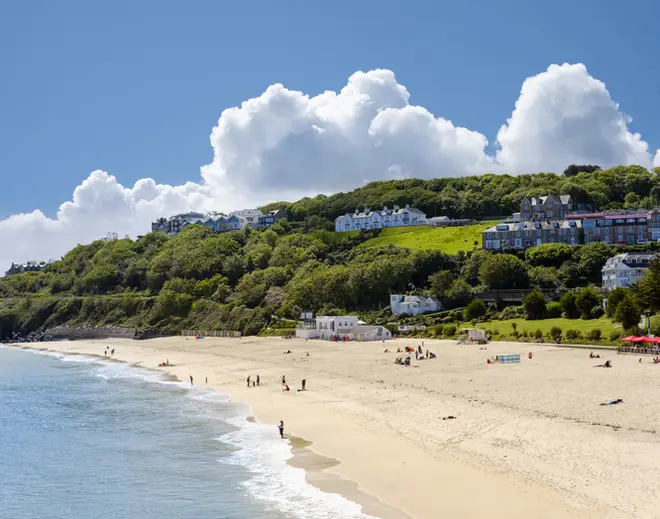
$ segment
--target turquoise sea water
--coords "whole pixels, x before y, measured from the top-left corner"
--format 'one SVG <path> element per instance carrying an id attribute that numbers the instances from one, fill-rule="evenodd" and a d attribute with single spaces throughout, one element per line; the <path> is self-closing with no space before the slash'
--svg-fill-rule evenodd
<path id="1" fill-rule="evenodd" d="M 337 495 L 326 494 L 307 484 L 302 470 L 289 467 L 285 461 L 291 456 L 288 442 L 280 440 L 276 428 L 247 421 L 248 409 L 213 391 L 169 381 L 154 372 L 90 358 L 42 354 L 0 347 L 0 519 L 163 519 L 168 518 L 213 519 L 331 519 L 366 519 L 359 506 Z"/>

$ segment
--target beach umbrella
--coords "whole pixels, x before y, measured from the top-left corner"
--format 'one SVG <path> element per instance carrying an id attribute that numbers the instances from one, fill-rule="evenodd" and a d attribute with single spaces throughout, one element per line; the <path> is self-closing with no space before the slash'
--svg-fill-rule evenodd
<path id="1" fill-rule="evenodd" d="M 631 342 L 638 343 L 644 342 L 644 338 L 642 337 L 632 336 L 631 338 Z"/>
<path id="2" fill-rule="evenodd" d="M 627 342 L 632 342 L 634 338 L 633 336 L 629 336 L 622 338 L 619 340 Z"/>

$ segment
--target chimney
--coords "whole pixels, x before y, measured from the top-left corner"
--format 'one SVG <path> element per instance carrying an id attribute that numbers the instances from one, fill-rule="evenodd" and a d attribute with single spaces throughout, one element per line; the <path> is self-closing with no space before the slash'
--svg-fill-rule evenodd
<path id="1" fill-rule="evenodd" d="M 366 207 L 365 207 L 364 211 L 365 213 L 369 213 L 370 212 L 370 208 Z"/>
<path id="2" fill-rule="evenodd" d="M 354 215 L 355 214 L 359 214 L 359 209 L 357 208 L 356 207 Z"/>
<path id="3" fill-rule="evenodd" d="M 401 208 L 397 205 L 394 205 L 393 208 L 395 211 L 400 209 Z"/>
<path id="4" fill-rule="evenodd" d="M 387 211 L 388 210 L 387 206 L 384 206 L 383 209 L 383 211 Z"/>

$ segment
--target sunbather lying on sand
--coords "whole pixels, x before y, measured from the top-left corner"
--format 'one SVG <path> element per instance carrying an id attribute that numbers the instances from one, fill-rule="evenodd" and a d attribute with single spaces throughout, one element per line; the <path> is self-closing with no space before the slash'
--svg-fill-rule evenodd
<path id="1" fill-rule="evenodd" d="M 606 406 L 615 405 L 623 402 L 623 399 L 617 399 L 609 402 L 603 403 L 599 404 L 602 406 Z"/>

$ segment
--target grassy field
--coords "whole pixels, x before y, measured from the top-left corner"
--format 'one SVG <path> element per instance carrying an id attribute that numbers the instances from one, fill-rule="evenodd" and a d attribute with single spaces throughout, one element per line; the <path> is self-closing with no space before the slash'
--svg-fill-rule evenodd
<path id="1" fill-rule="evenodd" d="M 494 224 L 494 222 L 484 222 L 484 223 L 467 226 L 453 227 L 433 227 L 427 226 L 399 227 L 383 229 L 378 236 L 367 241 L 360 246 L 365 247 L 385 246 L 392 245 L 398 247 L 419 250 L 439 250 L 448 254 L 456 254 L 460 251 L 467 251 L 481 247 L 481 236 L 483 231 Z"/>
<path id="2" fill-rule="evenodd" d="M 508 320 L 479 323 L 475 326 L 485 329 L 496 330 L 502 335 L 506 335 L 511 334 L 513 330 L 512 325 L 514 322 L 517 326 L 517 331 L 520 333 L 526 331 L 533 334 L 539 328 L 546 336 L 552 327 L 557 326 L 562 329 L 563 334 L 570 329 L 577 330 L 584 334 L 593 329 L 600 328 L 603 337 L 607 337 L 611 332 L 615 330 L 615 324 L 609 319 L 604 317 L 599 319 L 587 320 L 577 319 L 573 320 L 561 318 L 549 319 L 535 321 L 531 320 L 526 320 L 521 318 Z M 470 323 L 466 323 L 465 327 L 471 327 Z"/>

